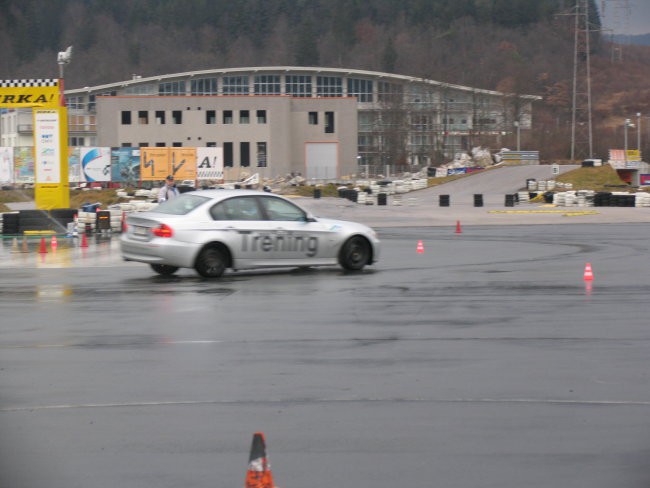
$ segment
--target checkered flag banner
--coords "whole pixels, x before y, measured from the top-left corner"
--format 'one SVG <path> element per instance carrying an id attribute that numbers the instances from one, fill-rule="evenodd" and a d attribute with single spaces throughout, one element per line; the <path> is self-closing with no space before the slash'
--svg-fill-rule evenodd
<path id="1" fill-rule="evenodd" d="M 0 87 L 16 87 L 20 88 L 27 87 L 53 87 L 58 86 L 60 80 L 56 79 L 20 79 L 16 80 L 0 80 Z"/>

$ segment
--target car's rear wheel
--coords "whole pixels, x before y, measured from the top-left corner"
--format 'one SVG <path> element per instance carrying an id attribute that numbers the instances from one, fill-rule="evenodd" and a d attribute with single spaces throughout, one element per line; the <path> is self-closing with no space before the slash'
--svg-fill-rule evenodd
<path id="1" fill-rule="evenodd" d="M 172 275 L 179 269 L 178 267 L 161 264 L 150 264 L 150 267 L 157 273 L 164 276 L 168 276 Z"/>
<path id="2" fill-rule="evenodd" d="M 364 238 L 360 236 L 353 236 L 344 243 L 339 254 L 339 263 L 344 269 L 352 271 L 360 271 L 368 263 L 371 255 L 371 250 L 369 242 Z"/>
<path id="3" fill-rule="evenodd" d="M 195 265 L 195 269 L 200 276 L 208 278 L 216 278 L 221 276 L 224 272 L 226 268 L 226 258 L 223 252 L 217 248 L 211 247 L 213 248 L 207 248 L 202 251 L 197 258 Z"/>

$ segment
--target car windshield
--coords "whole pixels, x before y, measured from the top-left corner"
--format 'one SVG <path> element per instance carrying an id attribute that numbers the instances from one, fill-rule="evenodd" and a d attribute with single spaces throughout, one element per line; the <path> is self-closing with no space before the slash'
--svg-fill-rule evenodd
<path id="1" fill-rule="evenodd" d="M 181 194 L 180 196 L 166 201 L 159 204 L 155 209 L 156 212 L 160 213 L 176 215 L 183 215 L 187 214 L 204 203 L 209 200 L 209 198 L 193 194 Z"/>

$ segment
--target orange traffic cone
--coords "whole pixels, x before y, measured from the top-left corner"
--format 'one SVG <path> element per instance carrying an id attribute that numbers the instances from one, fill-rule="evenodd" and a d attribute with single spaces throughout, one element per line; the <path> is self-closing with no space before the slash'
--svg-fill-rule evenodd
<path id="1" fill-rule="evenodd" d="M 88 246 L 87 237 L 85 231 L 83 234 L 82 232 L 82 237 L 80 247 L 85 248 L 89 247 Z"/>
<path id="2" fill-rule="evenodd" d="M 26 237 L 23 236 L 21 252 L 26 253 L 28 252 L 28 246 Z"/>
<path id="3" fill-rule="evenodd" d="M 121 230 L 123 233 L 127 232 L 126 216 L 126 212 L 124 211 L 122 212 L 121 223 Z"/>
<path id="4" fill-rule="evenodd" d="M 417 244 L 416 251 L 418 253 L 424 253 L 424 249 L 423 242 L 422 240 L 419 240 Z"/>
<path id="5" fill-rule="evenodd" d="M 588 262 L 585 267 L 584 274 L 584 280 L 587 281 L 591 281 L 595 278 L 594 277 L 590 262 L 589 264 Z"/>
<path id="6" fill-rule="evenodd" d="M 16 237 L 14 237 L 12 243 L 12 253 L 17 253 L 19 252 L 18 245 L 18 241 Z"/>
<path id="7" fill-rule="evenodd" d="M 462 233 L 460 221 L 457 221 L 456 226 L 456 228 L 455 233 L 458 234 Z"/>
<path id="8" fill-rule="evenodd" d="M 39 253 L 42 254 L 46 254 L 47 252 L 46 242 L 44 237 L 41 238 Z"/>
<path id="9" fill-rule="evenodd" d="M 52 250 L 55 251 L 58 246 L 58 243 L 55 235 L 53 235 L 51 239 L 51 243 L 50 245 Z"/>
<path id="10" fill-rule="evenodd" d="M 254 434 L 251 448 L 247 473 L 245 483 L 245 488 L 274 488 L 270 463 L 266 456 L 266 450 L 264 434 L 260 432 Z"/>

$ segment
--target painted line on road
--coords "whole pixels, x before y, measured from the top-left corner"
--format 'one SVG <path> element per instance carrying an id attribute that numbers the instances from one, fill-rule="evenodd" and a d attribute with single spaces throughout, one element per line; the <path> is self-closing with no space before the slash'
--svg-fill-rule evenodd
<path id="1" fill-rule="evenodd" d="M 618 400 L 578 400 L 509 398 L 501 399 L 481 398 L 477 399 L 467 398 L 452 399 L 394 398 L 310 399 L 297 398 L 291 399 L 255 401 L 243 400 L 204 400 L 135 402 L 113 403 L 91 403 L 69 404 L 22 406 L 0 408 L 0 413 L 55 410 L 126 408 L 159 407 L 218 405 L 224 406 L 237 405 L 308 405 L 366 403 L 411 403 L 497 405 L 522 405 L 589 406 L 635 406 L 650 407 L 650 401 Z"/>
<path id="2" fill-rule="evenodd" d="M 517 215 L 526 214 L 556 214 L 564 216 L 576 216 L 593 215 L 597 215 L 600 213 L 596 211 L 582 211 L 560 210 L 492 210 L 487 213 L 496 214 L 513 214 Z"/>
<path id="3" fill-rule="evenodd" d="M 81 342 L 75 342 L 56 344 L 0 344 L 0 350 L 25 349 L 73 348 L 104 347 L 125 347 L 166 345 L 206 345 L 227 343 L 232 344 L 275 344 L 280 343 L 284 344 L 311 343 L 344 343 L 353 342 L 360 343 L 407 342 L 411 341 L 418 342 L 463 342 L 467 341 L 484 342 L 512 342 L 516 343 L 536 341 L 547 342 L 604 343 L 621 342 L 627 342 L 631 339 L 624 337 L 525 337 L 500 336 L 502 337 L 408 337 L 396 339 L 392 338 L 373 338 L 315 339 L 306 338 L 285 340 L 271 339 L 265 340 L 261 339 L 255 340 L 170 340 L 164 339 L 148 341 L 114 342 L 109 341 Z M 650 341 L 650 337 L 635 337 L 634 342 Z"/>
<path id="4" fill-rule="evenodd" d="M 101 347 L 124 347 L 150 345 L 174 345 L 197 344 L 218 344 L 226 342 L 222 340 L 166 340 L 153 341 L 116 342 L 97 342 L 75 343 L 49 344 L 28 344 L 6 345 L 0 345 L 0 349 L 39 349 L 72 348 Z"/>

